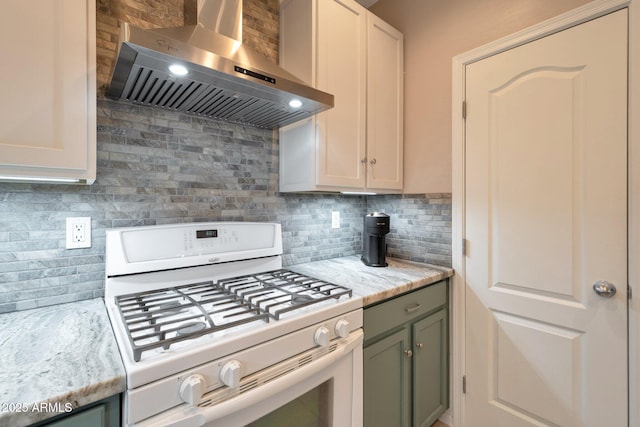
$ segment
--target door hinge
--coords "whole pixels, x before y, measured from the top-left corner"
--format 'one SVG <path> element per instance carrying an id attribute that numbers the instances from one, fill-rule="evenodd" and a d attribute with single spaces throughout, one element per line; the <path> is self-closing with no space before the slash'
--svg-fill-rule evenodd
<path id="1" fill-rule="evenodd" d="M 467 105 L 466 100 L 462 102 L 462 118 L 465 119 L 467 118 Z"/>
<path id="2" fill-rule="evenodd" d="M 463 394 L 466 394 L 466 376 L 465 374 L 462 378 L 462 390 Z"/>
<path id="3" fill-rule="evenodd" d="M 465 256 L 467 255 L 467 240 L 463 238 L 462 241 L 462 255 Z"/>
<path id="4" fill-rule="evenodd" d="M 631 300 L 632 298 L 632 289 L 630 285 L 627 285 L 627 289 L 628 299 Z"/>

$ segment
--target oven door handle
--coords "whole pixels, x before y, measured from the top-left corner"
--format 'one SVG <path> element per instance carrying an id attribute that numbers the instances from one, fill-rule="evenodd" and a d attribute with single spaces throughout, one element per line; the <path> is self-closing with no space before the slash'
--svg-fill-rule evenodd
<path id="1" fill-rule="evenodd" d="M 341 341 L 335 351 L 290 373 L 250 391 L 210 407 L 205 408 L 193 414 L 174 423 L 163 424 L 168 427 L 189 426 L 203 426 L 230 415 L 246 409 L 276 394 L 280 393 L 301 382 L 327 369 L 358 346 L 362 346 L 363 340 L 363 330 L 358 330 L 351 333 L 347 339 Z"/>

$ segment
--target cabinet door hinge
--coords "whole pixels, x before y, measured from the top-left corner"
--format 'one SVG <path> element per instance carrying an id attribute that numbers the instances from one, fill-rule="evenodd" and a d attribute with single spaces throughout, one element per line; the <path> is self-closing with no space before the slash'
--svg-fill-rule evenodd
<path id="1" fill-rule="evenodd" d="M 465 119 L 467 118 L 467 105 L 466 100 L 462 102 L 462 118 Z"/>
<path id="2" fill-rule="evenodd" d="M 465 374 L 462 378 L 462 390 L 463 394 L 466 394 L 466 376 Z"/>
<path id="3" fill-rule="evenodd" d="M 462 241 L 462 256 L 466 256 L 467 254 L 467 240 L 463 238 Z"/>
<path id="4" fill-rule="evenodd" d="M 628 299 L 631 300 L 632 298 L 632 289 L 630 285 L 627 285 L 628 295 Z"/>

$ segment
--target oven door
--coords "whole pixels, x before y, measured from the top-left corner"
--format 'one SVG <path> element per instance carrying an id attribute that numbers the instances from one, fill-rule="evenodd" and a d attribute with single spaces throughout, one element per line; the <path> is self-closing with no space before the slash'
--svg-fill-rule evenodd
<path id="1" fill-rule="evenodd" d="M 363 331 L 359 329 L 352 332 L 347 339 L 334 340 L 330 344 L 332 351 L 315 360 L 302 364 L 297 357 L 294 368 L 291 359 L 272 366 L 257 375 L 266 375 L 273 378 L 254 388 L 244 391 L 240 387 L 237 395 L 224 401 L 206 406 L 215 400 L 214 392 L 203 396 L 203 402 L 198 407 L 176 408 L 141 422 L 140 426 L 159 426 L 190 427 L 194 426 L 217 427 L 284 427 L 291 426 L 328 427 L 362 427 L 362 353 Z M 251 378 L 243 379 L 243 384 L 250 386 Z"/>

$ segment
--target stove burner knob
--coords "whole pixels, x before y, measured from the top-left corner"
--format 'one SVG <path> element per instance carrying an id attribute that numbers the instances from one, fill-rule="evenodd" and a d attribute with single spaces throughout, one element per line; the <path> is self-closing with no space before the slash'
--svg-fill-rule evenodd
<path id="1" fill-rule="evenodd" d="M 326 347 L 329 343 L 330 335 L 329 331 L 326 327 L 322 326 L 315 331 L 314 338 L 314 340 L 317 345 L 322 347 Z"/>
<path id="2" fill-rule="evenodd" d="M 346 319 L 341 319 L 336 322 L 335 328 L 335 332 L 339 337 L 343 338 L 347 338 L 349 335 L 349 323 Z"/>
<path id="3" fill-rule="evenodd" d="M 234 388 L 238 387 L 241 377 L 241 370 L 242 366 L 240 362 L 236 360 L 230 360 L 223 365 L 220 371 L 219 377 L 223 384 L 227 385 L 229 387 Z"/>
<path id="4" fill-rule="evenodd" d="M 181 385 L 179 391 L 180 396 L 184 402 L 188 403 L 193 406 L 197 406 L 201 401 L 206 388 L 206 380 L 202 375 L 196 374 L 195 375 L 191 375 L 184 380 Z"/>

